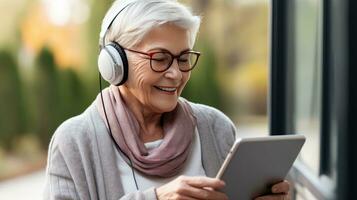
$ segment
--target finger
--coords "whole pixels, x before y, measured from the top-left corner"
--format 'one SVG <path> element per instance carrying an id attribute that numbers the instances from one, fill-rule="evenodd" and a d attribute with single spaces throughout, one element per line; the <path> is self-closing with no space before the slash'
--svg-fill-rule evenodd
<path id="1" fill-rule="evenodd" d="M 210 187 L 214 189 L 220 189 L 224 187 L 225 185 L 225 183 L 221 180 L 215 178 L 203 177 L 186 177 L 186 178 L 185 182 L 189 185 L 197 188 Z"/>
<path id="2" fill-rule="evenodd" d="M 281 193 L 288 194 L 290 189 L 290 185 L 288 181 L 284 180 L 284 181 L 278 183 L 272 186 L 272 193 L 276 193 L 274 194 Z"/>
<path id="3" fill-rule="evenodd" d="M 185 188 L 186 191 L 184 191 L 185 195 L 187 195 L 196 199 L 213 200 L 228 200 L 228 198 L 224 193 L 210 189 L 195 188 L 195 187 L 190 186 Z"/>
<path id="4" fill-rule="evenodd" d="M 255 198 L 254 200 L 290 200 L 290 197 L 288 195 L 284 194 L 277 194 L 273 195 L 267 195 Z"/>
<path id="5" fill-rule="evenodd" d="M 192 197 L 186 196 L 181 196 L 177 199 L 184 200 L 197 200 L 197 199 Z"/>

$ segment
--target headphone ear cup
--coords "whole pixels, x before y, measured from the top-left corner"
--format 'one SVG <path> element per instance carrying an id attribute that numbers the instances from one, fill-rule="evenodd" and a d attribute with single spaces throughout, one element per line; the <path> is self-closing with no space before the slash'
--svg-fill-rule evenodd
<path id="1" fill-rule="evenodd" d="M 101 50 L 98 57 L 98 67 L 99 71 L 103 78 L 105 80 L 111 84 L 113 85 L 117 85 L 117 86 L 122 84 L 127 80 L 128 74 L 128 63 L 126 55 L 124 49 L 119 45 L 115 43 L 110 43 L 106 45 L 101 49 Z"/>

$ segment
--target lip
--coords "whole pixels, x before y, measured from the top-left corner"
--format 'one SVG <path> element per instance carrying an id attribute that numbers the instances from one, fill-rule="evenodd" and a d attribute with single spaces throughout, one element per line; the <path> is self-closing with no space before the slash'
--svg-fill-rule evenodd
<path id="1" fill-rule="evenodd" d="M 172 95 L 176 94 L 176 93 L 178 89 L 178 87 L 166 86 L 154 86 L 154 88 L 163 93 Z"/>

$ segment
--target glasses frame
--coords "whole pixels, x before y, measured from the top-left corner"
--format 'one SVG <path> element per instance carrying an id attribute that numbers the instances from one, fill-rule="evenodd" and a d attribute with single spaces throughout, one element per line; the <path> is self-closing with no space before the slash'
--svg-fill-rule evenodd
<path id="1" fill-rule="evenodd" d="M 199 56 L 200 58 L 201 53 L 197 51 L 187 50 L 181 52 L 180 54 L 176 55 L 172 54 L 171 52 L 166 50 L 156 51 L 148 53 L 131 49 L 125 48 L 124 49 L 134 53 L 136 53 L 148 56 L 150 58 L 146 58 L 146 59 L 150 59 L 150 68 L 155 72 L 163 72 L 169 69 L 174 61 L 176 59 L 179 66 L 180 66 L 179 63 L 180 63 L 179 59 L 183 54 L 188 53 L 192 53 L 196 55 L 197 57 L 195 62 L 191 68 L 187 70 L 178 69 L 182 72 L 186 72 L 190 71 L 194 69 L 198 62 Z M 170 63 L 168 65 L 164 70 L 155 70 L 152 66 L 153 55 L 157 54 L 155 53 L 168 53 L 171 57 L 172 58 Z"/>

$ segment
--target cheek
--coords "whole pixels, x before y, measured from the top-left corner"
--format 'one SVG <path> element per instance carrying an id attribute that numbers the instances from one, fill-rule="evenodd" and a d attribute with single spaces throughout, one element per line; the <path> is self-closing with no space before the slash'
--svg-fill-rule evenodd
<path id="1" fill-rule="evenodd" d="M 157 78 L 154 73 L 151 69 L 149 65 L 147 60 L 137 60 L 139 61 L 134 61 L 130 62 L 129 72 L 128 83 L 127 81 L 127 86 L 130 91 L 135 97 L 137 99 L 143 104 L 149 104 L 147 103 L 151 101 L 152 86 Z"/>
<path id="2" fill-rule="evenodd" d="M 136 89 L 143 88 L 145 85 L 145 77 L 147 77 L 147 63 L 145 59 L 144 61 L 130 62 L 129 69 L 128 81 L 128 85 L 129 87 L 134 89 L 135 87 Z"/>
<path id="3" fill-rule="evenodd" d="M 182 79 L 182 83 L 179 90 L 179 94 L 178 95 L 180 96 L 188 81 L 189 81 L 191 72 L 185 72 L 187 73 L 183 73 Z"/>

